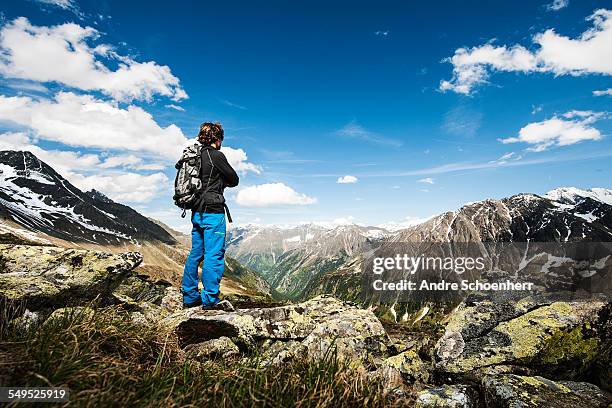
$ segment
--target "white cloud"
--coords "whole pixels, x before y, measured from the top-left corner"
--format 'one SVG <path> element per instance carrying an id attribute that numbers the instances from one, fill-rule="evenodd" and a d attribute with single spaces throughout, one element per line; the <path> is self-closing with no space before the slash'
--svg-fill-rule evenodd
<path id="1" fill-rule="evenodd" d="M 558 11 L 569 6 L 569 0 L 553 0 L 551 4 L 546 5 L 546 9 L 550 11 Z"/>
<path id="2" fill-rule="evenodd" d="M 341 177 L 340 176 L 337 180 L 337 183 L 340 184 L 349 184 L 356 183 L 358 182 L 358 178 L 354 176 L 350 175 L 346 175 Z"/>
<path id="3" fill-rule="evenodd" d="M 489 161 L 489 163 L 502 165 L 507 163 L 511 161 L 515 161 L 523 159 L 521 158 L 523 157 L 515 152 L 510 152 L 505 154 L 498 158 L 499 159 Z"/>
<path id="4" fill-rule="evenodd" d="M 533 41 L 539 48 L 534 53 L 521 45 L 505 46 L 496 46 L 488 44 L 471 48 L 458 48 L 452 57 L 444 60 L 453 64 L 453 76 L 451 80 L 442 80 L 439 89 L 469 95 L 479 86 L 488 82 L 489 73 L 494 71 L 531 73 L 536 72 L 578 76 L 588 74 L 597 74 L 608 75 L 612 74 L 612 10 L 599 9 L 586 19 L 593 22 L 593 26 L 574 39 L 556 33 L 554 29 L 549 29 L 534 36 Z"/>
<path id="5" fill-rule="evenodd" d="M 36 1 L 43 4 L 56 6 L 65 10 L 76 10 L 77 8 L 76 2 L 72 0 L 34 0 Z"/>
<path id="6" fill-rule="evenodd" d="M 543 151 L 553 146 L 565 146 L 575 144 L 582 141 L 591 140 L 596 141 L 602 138 L 600 131 L 590 125 L 605 115 L 602 113 L 587 111 L 571 111 L 564 114 L 560 117 L 556 116 L 550 119 L 539 122 L 531 123 L 520 129 L 517 137 L 512 137 L 500 140 L 503 144 L 522 142 L 533 146 L 526 150 L 537 152 Z"/>
<path id="7" fill-rule="evenodd" d="M 109 174 L 88 176 L 74 175 L 70 181 L 82 190 L 87 191 L 93 189 L 99 190 L 114 200 L 120 202 L 147 202 L 168 188 L 169 181 L 166 175 L 162 173 L 157 173 L 146 175 L 135 173 L 127 173 L 119 172 Z"/>
<path id="8" fill-rule="evenodd" d="M 131 105 L 124 109 L 115 104 L 100 100 L 88 95 L 78 95 L 68 92 L 61 92 L 52 99 L 33 99 L 29 97 L 8 97 L 0 95 L 0 121 L 11 121 L 31 129 L 42 139 L 59 142 L 69 146 L 148 152 L 164 158 L 175 160 L 179 157 L 183 147 L 188 141 L 178 127 L 173 124 L 166 127 L 160 127 L 149 113 L 139 107 Z"/>
<path id="9" fill-rule="evenodd" d="M 596 96 L 603 96 L 607 95 L 608 96 L 612 96 L 612 88 L 609 88 L 605 90 L 597 90 L 593 91 L 593 95 Z"/>
<path id="10" fill-rule="evenodd" d="M 248 172 L 252 172 L 256 174 L 261 174 L 262 168 L 255 164 L 251 163 L 247 161 L 247 156 L 246 152 L 242 149 L 238 148 L 233 148 L 224 146 L 220 149 L 226 157 L 230 165 L 239 173 L 244 174 Z"/>
<path id="11" fill-rule="evenodd" d="M 116 156 L 112 156 L 105 159 L 103 163 L 100 164 L 100 167 L 105 169 L 109 168 L 124 167 L 133 167 L 142 163 L 142 159 L 133 155 L 118 155 Z"/>
<path id="12" fill-rule="evenodd" d="M 242 105 L 237 104 L 232 102 L 228 100 L 223 99 L 219 101 L 228 106 L 242 110 L 247 110 L 248 108 Z"/>
<path id="13" fill-rule="evenodd" d="M 168 108 L 183 112 L 186 110 L 182 107 L 178 105 L 174 104 L 166 104 L 165 107 Z"/>
<path id="14" fill-rule="evenodd" d="M 154 95 L 161 95 L 177 100 L 188 97 L 181 87 L 178 78 L 173 75 L 169 67 L 160 65 L 155 62 L 138 62 L 127 56 L 120 56 L 110 44 L 89 45 L 101 35 L 96 29 L 71 23 L 54 26 L 34 26 L 23 16 L 3 26 L 0 32 L 0 74 L 6 77 L 46 82 L 56 82 L 72 87 L 88 91 L 97 90 L 119 101 L 142 100 L 151 100 Z M 101 58 L 117 62 L 117 68 L 113 70 L 105 65 Z"/>
<path id="15" fill-rule="evenodd" d="M 296 191 L 283 183 L 267 183 L 269 184 L 253 185 L 239 190 L 236 197 L 236 201 L 239 205 L 247 207 L 265 207 L 279 205 L 307 205 L 316 203 L 316 199 Z"/>
<path id="16" fill-rule="evenodd" d="M 434 183 L 434 179 L 430 177 L 426 177 L 428 178 L 425 178 L 417 180 L 417 182 L 426 184 L 430 184 L 433 185 Z"/>
<path id="17" fill-rule="evenodd" d="M 378 134 L 374 132 L 368 130 L 363 127 L 355 121 L 351 121 L 340 129 L 334 133 L 339 136 L 348 138 L 361 140 L 369 142 L 376 143 L 384 144 L 397 147 L 401 145 L 400 141 L 385 137 Z"/>
<path id="18" fill-rule="evenodd" d="M 100 165 L 100 160 L 97 154 L 83 154 L 79 152 L 54 150 L 45 150 L 35 145 L 33 140 L 25 133 L 21 132 L 5 133 L 0 134 L 0 150 L 29 151 L 48 164 L 63 176 L 69 179 L 75 170 L 89 170 Z"/>
<path id="19" fill-rule="evenodd" d="M 431 216 L 426 218 L 415 217 L 411 216 L 406 216 L 405 218 L 399 221 L 391 221 L 387 223 L 383 224 L 377 225 L 377 227 L 386 229 L 392 231 L 397 231 L 421 224 L 431 218 Z"/>
<path id="20" fill-rule="evenodd" d="M 86 154 L 72 151 L 46 150 L 35 145 L 33 141 L 27 134 L 21 132 L 0 134 L 0 150 L 18 150 L 29 151 L 46 163 L 73 184 L 84 191 L 95 189 L 101 191 L 112 199 L 121 202 L 146 202 L 163 192 L 169 185 L 168 178 L 162 173 L 157 173 L 146 175 L 130 172 L 115 171 L 108 173 L 108 168 L 141 163 L 139 159 L 133 156 L 111 156 L 102 162 L 97 154 Z M 82 174 L 94 172 L 99 169 L 106 169 L 98 174 Z"/>

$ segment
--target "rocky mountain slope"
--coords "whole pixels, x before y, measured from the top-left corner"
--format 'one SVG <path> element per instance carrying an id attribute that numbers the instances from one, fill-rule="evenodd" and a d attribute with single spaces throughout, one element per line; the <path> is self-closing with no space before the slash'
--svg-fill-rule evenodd
<path id="1" fill-rule="evenodd" d="M 129 207 L 115 202 L 96 190 L 82 192 L 65 179 L 52 168 L 30 152 L 2 151 L 0 155 L 0 214 L 33 231 L 71 242 L 84 242 L 105 245 L 137 244 L 146 241 L 157 241 L 168 244 L 176 243 L 174 238 L 163 228 Z"/>
<path id="2" fill-rule="evenodd" d="M 531 194 L 521 194 L 500 200 L 488 200 L 467 204 L 459 209 L 436 216 L 423 223 L 400 231 L 383 242 L 376 250 L 376 254 L 395 254 L 419 244 L 476 242 L 503 243 L 506 249 L 515 244 L 515 249 L 520 249 L 523 242 L 523 251 L 529 251 L 529 243 L 560 243 L 568 244 L 580 242 L 612 242 L 612 204 L 610 198 L 612 191 L 604 189 L 582 190 L 574 188 L 562 188 L 554 190 L 543 196 Z M 345 299 L 364 301 L 361 291 L 363 273 L 371 259 L 373 253 L 363 253 L 349 259 L 332 272 L 319 275 L 316 282 L 310 282 L 306 297 L 322 293 L 330 293 Z M 395 317 L 404 315 L 404 311 L 391 312 Z M 516 265 L 520 265 L 521 259 L 517 258 L 513 261 Z M 530 250 L 534 252 L 537 246 L 532 244 Z"/>
<path id="3" fill-rule="evenodd" d="M 366 227 L 355 225 L 344 225 L 329 227 L 313 224 L 303 224 L 292 227 L 282 227 L 255 225 L 249 225 L 231 230 L 228 239 L 228 253 L 242 263 L 258 272 L 280 296 L 292 298 L 301 298 L 307 288 L 308 283 L 327 273 L 335 270 L 347 260 L 356 255 L 369 252 L 381 245 L 384 240 L 392 235 L 389 231 L 376 227 Z"/>

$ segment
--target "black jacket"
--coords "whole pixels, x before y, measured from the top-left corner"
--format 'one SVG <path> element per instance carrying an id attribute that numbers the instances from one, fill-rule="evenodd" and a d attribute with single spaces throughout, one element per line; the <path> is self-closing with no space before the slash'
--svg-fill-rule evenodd
<path id="1" fill-rule="evenodd" d="M 238 175 L 228 162 L 224 154 L 210 146 L 202 146 L 201 177 L 204 190 L 208 184 L 208 191 L 223 194 L 223 190 L 227 187 L 234 187 L 238 185 L 239 181 Z M 224 206 L 221 204 L 205 204 L 201 201 L 199 207 L 201 212 L 210 213 L 224 213 Z M 213 166 L 211 167 L 211 160 Z"/>

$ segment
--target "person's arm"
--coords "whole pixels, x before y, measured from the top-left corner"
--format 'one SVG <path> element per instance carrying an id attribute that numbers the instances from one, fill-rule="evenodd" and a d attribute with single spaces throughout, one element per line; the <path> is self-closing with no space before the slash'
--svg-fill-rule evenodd
<path id="1" fill-rule="evenodd" d="M 219 151 L 214 151 L 213 160 L 214 165 L 220 172 L 224 181 L 225 185 L 228 187 L 234 187 L 238 185 L 239 181 L 239 177 L 235 171 L 228 162 L 227 159 L 223 153 Z"/>

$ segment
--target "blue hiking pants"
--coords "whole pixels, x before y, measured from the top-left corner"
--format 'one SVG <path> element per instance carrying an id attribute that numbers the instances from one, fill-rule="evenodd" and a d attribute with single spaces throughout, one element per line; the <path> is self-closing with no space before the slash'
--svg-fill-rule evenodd
<path id="1" fill-rule="evenodd" d="M 226 247 L 225 238 L 226 231 L 225 214 L 220 214 L 194 212 L 192 216 L 192 247 L 187 259 L 184 270 L 182 281 L 183 303 L 188 304 L 196 302 L 200 295 L 204 306 L 212 306 L 219 302 L 219 289 L 224 269 L 224 256 Z M 201 278 L 203 286 L 201 295 L 198 291 L 198 269 L 203 260 L 202 274 Z"/>

